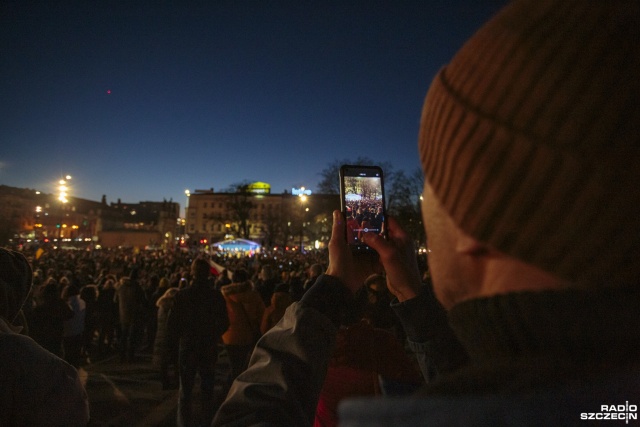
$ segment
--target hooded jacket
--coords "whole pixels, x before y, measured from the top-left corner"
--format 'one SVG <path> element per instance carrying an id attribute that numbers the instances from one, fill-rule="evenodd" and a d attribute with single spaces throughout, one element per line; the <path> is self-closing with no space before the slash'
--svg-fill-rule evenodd
<path id="1" fill-rule="evenodd" d="M 240 283 L 233 283 L 222 287 L 221 291 L 226 301 L 230 324 L 229 327 L 222 337 L 223 341 L 225 345 L 253 345 L 260 334 L 260 327 L 265 308 L 264 303 L 259 293 L 252 289 L 251 281 L 247 281 Z"/>

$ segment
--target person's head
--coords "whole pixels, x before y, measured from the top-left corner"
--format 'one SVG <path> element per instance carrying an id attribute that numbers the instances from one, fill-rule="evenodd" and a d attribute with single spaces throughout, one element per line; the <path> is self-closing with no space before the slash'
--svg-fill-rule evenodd
<path id="1" fill-rule="evenodd" d="M 20 253 L 6 249 L 0 247 L 0 317 L 11 323 L 15 321 L 19 314 L 23 304 L 31 290 L 32 284 L 32 270 L 26 258 Z"/>
<path id="2" fill-rule="evenodd" d="M 171 301 L 179 291 L 179 288 L 174 287 L 170 287 L 166 289 L 166 290 L 160 298 L 156 302 L 156 307 L 160 307 L 167 303 L 170 299 Z"/>
<path id="3" fill-rule="evenodd" d="M 74 297 L 80 294 L 80 290 L 78 286 L 74 284 L 67 284 L 69 285 L 65 286 L 63 290 L 61 295 L 63 299 L 67 299 L 73 297 Z"/>
<path id="4" fill-rule="evenodd" d="M 288 283 L 291 277 L 291 273 L 290 271 L 285 269 L 281 271 L 281 278 L 282 282 L 287 283 Z"/>
<path id="5" fill-rule="evenodd" d="M 310 277 L 317 277 L 321 275 L 323 271 L 323 268 L 321 264 L 319 264 L 315 263 L 317 264 L 312 264 L 309 268 L 309 273 Z"/>
<path id="6" fill-rule="evenodd" d="M 94 284 L 89 284 L 82 287 L 79 292 L 81 298 L 86 302 L 92 302 L 96 301 L 99 294 L 99 292 L 98 287 Z"/>
<path id="7" fill-rule="evenodd" d="M 383 275 L 377 274 L 371 274 L 365 281 L 365 285 L 367 289 L 375 293 L 379 293 L 386 290 L 386 279 Z"/>
<path id="8" fill-rule="evenodd" d="M 240 268 L 236 269 L 233 273 L 232 281 L 235 283 L 243 283 L 249 281 L 250 277 L 248 272 L 246 269 Z"/>
<path id="9" fill-rule="evenodd" d="M 598 2 L 576 1 L 526 0 L 512 2 L 480 29 L 436 76 L 425 99 L 418 145 L 424 174 L 423 214 L 430 252 L 429 261 L 436 294 L 446 307 L 468 298 L 517 290 L 539 290 L 564 286 L 585 287 L 621 286 L 638 282 L 640 275 L 640 127 L 640 81 L 636 76 L 640 61 L 640 3 L 633 1 Z M 480 276 L 505 285 L 490 287 L 477 281 Z"/>
<path id="10" fill-rule="evenodd" d="M 41 286 L 36 296 L 36 303 L 39 305 L 48 304 L 52 304 L 61 299 L 61 295 L 58 290 L 57 283 L 54 281 Z"/>
<path id="11" fill-rule="evenodd" d="M 270 265 L 265 265 L 261 267 L 259 278 L 262 280 L 270 280 L 273 276 L 274 278 L 274 271 L 272 266 Z"/>
<path id="12" fill-rule="evenodd" d="M 367 292 L 367 299 L 370 304 L 375 304 L 386 301 L 388 303 L 387 299 L 388 295 L 385 276 L 378 274 L 373 274 L 365 280 L 365 288 Z"/>
<path id="13" fill-rule="evenodd" d="M 208 279 L 211 273 L 211 266 L 207 260 L 201 258 L 197 258 L 192 262 L 191 269 L 191 274 L 194 280 L 198 281 L 199 280 L 204 280 Z"/>
<path id="14" fill-rule="evenodd" d="M 120 278 L 118 283 L 118 287 L 127 286 L 131 285 L 131 281 L 130 277 L 126 276 L 124 276 Z"/>

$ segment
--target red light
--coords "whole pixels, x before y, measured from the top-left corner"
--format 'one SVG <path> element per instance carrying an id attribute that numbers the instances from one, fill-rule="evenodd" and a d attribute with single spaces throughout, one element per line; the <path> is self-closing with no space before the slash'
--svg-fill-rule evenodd
<path id="1" fill-rule="evenodd" d="M 107 94 L 111 94 L 111 90 L 109 88 L 106 92 Z"/>

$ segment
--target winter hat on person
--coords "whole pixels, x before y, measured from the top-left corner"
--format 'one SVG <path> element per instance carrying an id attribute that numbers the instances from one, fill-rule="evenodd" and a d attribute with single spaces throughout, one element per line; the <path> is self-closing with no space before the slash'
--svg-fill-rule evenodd
<path id="1" fill-rule="evenodd" d="M 501 251 L 572 282 L 615 285 L 638 282 L 640 275 L 640 45 L 640 1 L 523 0 L 510 3 L 474 35 L 436 76 L 428 92 L 423 109 L 419 142 L 419 151 L 425 177 L 444 208 L 463 231 Z"/>
<path id="2" fill-rule="evenodd" d="M 24 302 L 31 291 L 32 281 L 32 269 L 24 255 L 4 248 L 0 248 L 0 316 L 11 323 L 15 320 L 20 311 Z"/>

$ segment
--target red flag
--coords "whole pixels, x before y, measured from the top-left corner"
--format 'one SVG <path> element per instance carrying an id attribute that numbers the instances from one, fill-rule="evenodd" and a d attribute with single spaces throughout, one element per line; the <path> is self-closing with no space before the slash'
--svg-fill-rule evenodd
<path id="1" fill-rule="evenodd" d="M 225 269 L 226 268 L 212 260 L 209 260 L 211 274 L 215 276 L 219 276 Z"/>

